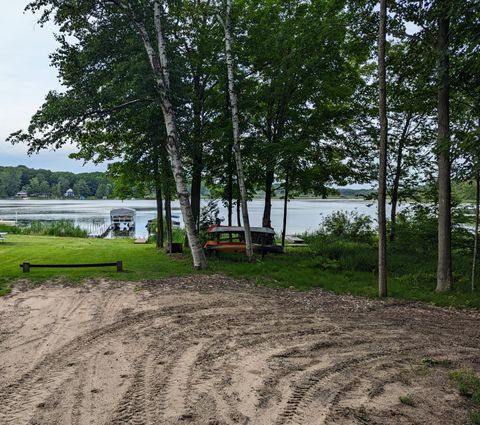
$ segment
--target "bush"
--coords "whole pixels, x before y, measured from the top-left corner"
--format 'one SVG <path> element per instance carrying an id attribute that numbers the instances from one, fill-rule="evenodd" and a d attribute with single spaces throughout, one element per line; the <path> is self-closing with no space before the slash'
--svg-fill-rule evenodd
<path id="1" fill-rule="evenodd" d="M 470 398 L 475 404 L 480 405 L 480 378 L 472 371 L 463 370 L 459 370 L 451 373 L 451 377 L 456 383 L 458 387 L 460 394 L 465 397 Z"/>
<path id="2" fill-rule="evenodd" d="M 339 270 L 364 271 L 369 272 L 375 271 L 377 267 L 377 259 L 376 248 L 373 242 L 375 241 L 375 234 L 372 225 L 372 221 L 370 217 L 353 212 L 349 213 L 343 211 L 339 211 L 325 217 L 319 230 L 313 233 L 301 235 L 309 246 L 312 253 L 322 256 L 337 263 Z"/>
<path id="3" fill-rule="evenodd" d="M 458 370 L 451 373 L 450 378 L 456 383 L 460 393 L 463 396 L 470 399 L 475 405 L 480 406 L 480 379 L 473 371 L 467 370 Z M 480 425 L 480 409 L 470 411 L 470 424 L 475 425 Z"/>
<path id="4" fill-rule="evenodd" d="M 200 215 L 200 229 L 205 231 L 211 226 L 216 224 L 220 224 L 224 219 L 219 217 L 220 211 L 219 204 L 218 206 L 218 201 L 214 200 L 210 200 L 207 204 L 201 208 Z"/>
<path id="5" fill-rule="evenodd" d="M 471 412 L 470 413 L 470 421 L 471 425 L 480 425 L 480 410 L 475 410 Z"/>
<path id="6" fill-rule="evenodd" d="M 50 222 L 35 221 L 31 222 L 27 227 L 17 227 L 12 233 L 27 235 L 42 235 L 47 236 L 70 237 L 75 237 L 84 238 L 88 237 L 88 232 L 78 226 L 76 226 L 72 220 L 60 220 L 58 221 L 48 221 Z"/>
<path id="7" fill-rule="evenodd" d="M 412 407 L 414 407 L 416 404 L 414 399 L 412 395 L 408 394 L 399 397 L 400 402 L 405 405 Z"/>
<path id="8" fill-rule="evenodd" d="M 427 205 L 417 204 L 405 209 L 399 213 L 396 228 L 396 237 L 395 246 L 400 252 L 406 249 L 411 250 L 413 245 L 418 253 L 430 252 L 432 247 L 436 247 L 438 240 L 438 218 L 436 209 Z M 455 250 L 467 254 L 471 254 L 473 243 L 473 233 L 469 229 L 465 227 L 465 217 L 457 212 L 453 208 L 452 215 L 452 244 Z"/>
<path id="9" fill-rule="evenodd" d="M 371 241 L 375 235 L 372 219 L 368 216 L 359 213 L 355 211 L 351 212 L 343 211 L 338 211 L 326 216 L 321 224 L 319 232 L 331 236 L 341 239 L 345 239 L 353 241 Z"/>

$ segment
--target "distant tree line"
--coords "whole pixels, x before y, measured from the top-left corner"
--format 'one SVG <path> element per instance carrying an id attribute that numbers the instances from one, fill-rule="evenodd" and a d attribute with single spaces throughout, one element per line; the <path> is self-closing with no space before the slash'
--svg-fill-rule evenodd
<path id="1" fill-rule="evenodd" d="M 60 198 L 69 197 L 66 194 L 69 189 L 74 191 L 70 196 L 76 198 L 89 198 L 100 199 L 107 198 L 114 194 L 115 185 L 114 180 L 104 173 L 100 172 L 84 173 L 76 174 L 69 172 L 54 172 L 49 170 L 28 168 L 24 166 L 19 166 L 15 167 L 0 167 L 0 198 L 13 198 L 18 196 L 23 191 L 28 197 L 49 199 L 54 198 Z"/>

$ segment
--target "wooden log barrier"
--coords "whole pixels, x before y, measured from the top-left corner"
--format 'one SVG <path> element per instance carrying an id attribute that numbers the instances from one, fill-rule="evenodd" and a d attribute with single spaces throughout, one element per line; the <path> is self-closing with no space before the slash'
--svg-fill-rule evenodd
<path id="1" fill-rule="evenodd" d="M 116 261 L 118 262 L 102 263 L 78 264 L 32 264 L 29 262 L 23 262 L 20 266 L 24 273 L 29 273 L 31 268 L 87 268 L 110 267 L 116 267 L 116 272 L 123 272 L 123 261 Z"/>

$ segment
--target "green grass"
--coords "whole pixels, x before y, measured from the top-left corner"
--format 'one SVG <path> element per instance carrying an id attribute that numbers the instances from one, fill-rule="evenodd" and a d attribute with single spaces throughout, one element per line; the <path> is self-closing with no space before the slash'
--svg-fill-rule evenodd
<path id="1" fill-rule="evenodd" d="M 412 407 L 414 407 L 416 404 L 414 399 L 412 395 L 408 394 L 399 397 L 400 402 L 405 405 Z"/>
<path id="2" fill-rule="evenodd" d="M 470 399 L 476 404 L 480 407 L 480 378 L 473 371 L 465 370 L 458 370 L 451 373 L 451 379 L 456 383 L 458 388 L 461 395 Z"/>
<path id="3" fill-rule="evenodd" d="M 26 277 L 35 281 L 41 281 L 54 278 L 63 277 L 73 282 L 77 282 L 83 279 L 104 277 L 119 280 L 147 280 L 188 274 L 193 271 L 188 258 L 169 257 L 161 252 L 157 252 L 153 244 L 143 245 L 134 245 L 132 240 L 126 239 L 117 239 L 113 240 L 21 235 L 8 235 L 6 241 L 0 244 L 0 296 L 8 292 L 9 283 L 16 279 Z M 32 269 L 28 275 L 22 273 L 19 264 L 25 261 L 33 263 L 82 263 L 113 262 L 112 261 L 123 260 L 125 273 L 116 273 L 115 268 L 83 269 Z"/>
<path id="4" fill-rule="evenodd" d="M 128 281 L 149 280 L 194 273 L 188 253 L 183 256 L 169 256 L 155 249 L 154 244 L 134 245 L 132 240 L 124 239 L 109 240 L 23 235 L 8 235 L 6 243 L 0 243 L 0 295 L 6 293 L 11 282 L 20 277 L 38 281 L 61 277 L 77 282 L 84 279 L 101 277 Z M 248 279 L 257 284 L 280 288 L 292 288 L 303 291 L 313 288 L 323 288 L 337 293 L 373 297 L 377 296 L 377 280 L 371 248 L 349 244 L 344 249 L 333 244 L 326 245 L 322 253 L 302 248 L 293 249 L 284 255 L 267 255 L 263 261 L 259 258 L 251 265 L 242 254 L 228 255 L 209 259 L 209 269 L 205 273 L 222 273 L 232 277 Z M 392 273 L 389 282 L 389 295 L 398 298 L 425 302 L 443 306 L 461 308 L 480 308 L 480 290 L 470 294 L 467 284 L 456 284 L 454 289 L 446 294 L 435 294 L 435 275 L 427 270 L 422 270 L 418 261 L 411 264 L 409 274 Z M 25 261 L 41 263 L 79 263 L 117 261 L 124 261 L 125 273 L 116 273 L 114 268 L 96 269 L 32 269 L 28 275 L 22 273 L 19 264 Z"/>
<path id="5" fill-rule="evenodd" d="M 0 225 L 0 231 L 14 234 L 52 236 L 84 238 L 88 237 L 88 232 L 78 226 L 76 226 L 73 220 L 59 220 L 55 221 L 32 221 L 29 225 L 24 227 L 16 226 L 10 226 Z"/>
<path id="6" fill-rule="evenodd" d="M 480 410 L 478 409 L 480 406 L 480 378 L 473 371 L 467 370 L 456 370 L 458 371 L 452 372 L 450 376 L 452 380 L 456 385 L 461 395 L 471 400 L 476 409 L 472 410 L 469 415 L 470 417 L 470 424 L 475 425 L 480 425 Z"/>
<path id="7" fill-rule="evenodd" d="M 225 256 L 220 259 L 211 259 L 209 270 L 224 273 L 236 278 L 246 278 L 258 284 L 280 288 L 294 288 L 298 290 L 307 290 L 311 288 L 323 288 L 339 294 L 350 294 L 359 296 L 376 297 L 378 293 L 377 284 L 377 276 L 374 270 L 368 272 L 344 269 L 332 260 L 303 249 L 296 248 L 294 252 L 290 252 L 285 255 L 268 255 L 263 262 L 259 260 L 253 264 L 242 261 L 243 257 Z M 415 279 L 415 274 L 409 277 L 391 275 L 389 281 L 389 297 L 424 302 L 446 307 L 465 308 L 480 308 L 480 290 L 472 294 L 469 290 L 468 284 L 457 284 L 452 291 L 445 294 L 439 294 L 435 292 L 436 279 L 435 275 L 427 276 L 422 275 Z"/>

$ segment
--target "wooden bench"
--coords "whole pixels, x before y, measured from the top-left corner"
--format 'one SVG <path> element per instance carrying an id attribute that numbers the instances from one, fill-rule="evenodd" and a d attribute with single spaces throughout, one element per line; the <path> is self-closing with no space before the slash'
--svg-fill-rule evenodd
<path id="1" fill-rule="evenodd" d="M 29 273 L 31 268 L 87 268 L 110 267 L 116 267 L 117 272 L 123 272 L 123 261 L 116 261 L 118 262 L 104 263 L 78 264 L 32 264 L 29 262 L 23 262 L 20 266 L 23 270 L 24 273 Z"/>

